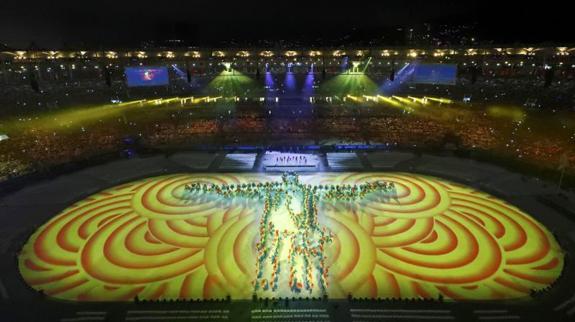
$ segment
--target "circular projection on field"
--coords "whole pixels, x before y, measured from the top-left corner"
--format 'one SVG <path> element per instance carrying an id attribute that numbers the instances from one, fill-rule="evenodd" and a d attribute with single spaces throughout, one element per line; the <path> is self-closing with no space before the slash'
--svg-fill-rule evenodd
<path id="1" fill-rule="evenodd" d="M 563 269 L 563 253 L 554 238 L 540 223 L 510 204 L 474 189 L 435 178 L 403 173 L 323 173 L 309 176 L 249 174 L 185 174 L 156 177 L 121 185 L 98 193 L 69 207 L 35 232 L 24 247 L 19 257 L 20 273 L 30 286 L 56 298 L 80 301 L 106 301 L 168 298 L 206 299 L 230 296 L 234 299 L 249 299 L 254 293 L 262 297 L 303 297 L 327 295 L 332 298 L 342 298 L 349 295 L 372 298 L 443 298 L 458 300 L 490 300 L 528 297 L 531 291 L 547 287 L 557 279 Z"/>

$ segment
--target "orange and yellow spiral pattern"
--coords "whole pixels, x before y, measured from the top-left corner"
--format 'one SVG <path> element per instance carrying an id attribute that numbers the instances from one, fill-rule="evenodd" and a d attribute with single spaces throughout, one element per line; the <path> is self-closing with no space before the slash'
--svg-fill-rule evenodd
<path id="1" fill-rule="evenodd" d="M 226 200 L 213 196 L 186 196 L 185 184 L 195 182 L 222 184 L 279 181 L 279 177 L 260 174 L 182 174 L 145 179 L 103 191 L 73 205 L 51 220 L 34 233 L 24 247 L 19 258 L 20 271 L 27 283 L 53 297 L 80 301 L 121 300 L 171 298 L 221 298 L 229 295 L 236 299 L 246 299 L 252 296 L 257 253 L 258 224 L 262 209 L 261 202 L 240 199 Z M 357 203 L 323 202 L 320 206 L 320 223 L 334 232 L 335 240 L 326 251 L 330 269 L 329 296 L 333 298 L 345 297 L 350 293 L 358 297 L 410 298 L 442 296 L 453 299 L 496 299 L 525 297 L 531 290 L 545 288 L 558 277 L 563 267 L 563 253 L 554 238 L 542 225 L 515 207 L 479 191 L 431 177 L 399 173 L 325 173 L 300 178 L 308 184 L 356 184 L 379 180 L 396 183 L 397 195 L 374 194 Z"/>

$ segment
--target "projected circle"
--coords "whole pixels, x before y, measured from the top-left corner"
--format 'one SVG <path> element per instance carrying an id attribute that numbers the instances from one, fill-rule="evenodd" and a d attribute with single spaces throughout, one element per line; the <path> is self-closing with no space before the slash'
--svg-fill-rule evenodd
<path id="1" fill-rule="evenodd" d="M 258 174 L 180 174 L 144 179 L 105 190 L 72 205 L 37 230 L 23 247 L 19 257 L 19 267 L 24 280 L 32 287 L 56 298 L 80 301 L 106 301 L 139 299 L 180 298 L 209 299 L 230 296 L 235 299 L 249 299 L 253 293 L 267 297 L 305 297 L 326 294 L 332 298 L 345 298 L 349 293 L 357 297 L 382 298 L 443 298 L 459 300 L 490 300 L 527 297 L 531 291 L 546 288 L 558 278 L 563 268 L 563 253 L 552 235 L 538 222 L 512 205 L 474 189 L 431 177 L 401 173 L 323 173 L 296 178 L 288 184 L 281 177 Z"/>

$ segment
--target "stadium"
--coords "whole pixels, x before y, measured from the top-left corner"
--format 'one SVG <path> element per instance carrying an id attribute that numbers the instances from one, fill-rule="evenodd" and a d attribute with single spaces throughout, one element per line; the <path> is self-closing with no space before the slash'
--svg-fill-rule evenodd
<path id="1" fill-rule="evenodd" d="M 52 49 L 0 47 L 0 304 L 2 321 L 423 321 L 570 321 L 575 318 L 575 272 L 572 261 L 575 245 L 575 47 L 561 43 L 532 46 L 506 45 L 293 45 L 282 46 L 159 46 L 130 49 L 110 46 L 104 49 Z"/>

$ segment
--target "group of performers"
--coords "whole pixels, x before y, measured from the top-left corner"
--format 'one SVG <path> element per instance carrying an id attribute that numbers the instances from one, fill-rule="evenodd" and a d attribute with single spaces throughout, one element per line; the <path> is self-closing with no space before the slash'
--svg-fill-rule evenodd
<path id="1" fill-rule="evenodd" d="M 376 181 L 351 185 L 312 185 L 301 182 L 299 177 L 295 172 L 283 173 L 281 181 L 259 183 L 227 184 L 222 185 L 199 183 L 185 184 L 185 190 L 190 193 L 214 194 L 224 198 L 233 198 L 238 197 L 263 200 L 264 204 L 263 214 L 260 219 L 260 238 L 257 246 L 258 256 L 254 291 L 273 292 L 277 291 L 282 271 L 289 275 L 287 285 L 293 294 L 306 290 L 310 295 L 316 291 L 320 294 L 326 294 L 329 268 L 325 266 L 325 247 L 332 242 L 332 234 L 326 227 L 322 227 L 318 220 L 318 204 L 323 200 L 333 202 L 358 200 L 376 192 L 383 193 L 384 197 L 397 199 L 396 185 L 392 182 Z M 275 227 L 277 223 L 285 222 L 286 212 L 290 220 L 289 229 L 281 231 Z M 288 258 L 279 258 L 283 247 L 289 247 Z M 297 161 L 307 162 L 304 156 L 294 157 Z M 295 209 L 292 201 L 296 201 L 300 204 Z"/>
<path id="2" fill-rule="evenodd" d="M 242 197 L 248 197 L 258 195 L 260 190 L 279 189 L 291 183 L 296 183 L 302 187 L 331 200 L 351 201 L 362 198 L 367 194 L 378 191 L 383 193 L 383 196 L 388 198 L 397 199 L 397 189 L 394 182 L 379 181 L 367 182 L 362 184 L 332 185 L 328 184 L 322 185 L 307 185 L 300 182 L 297 174 L 290 172 L 282 174 L 282 182 L 250 183 L 246 183 L 234 185 L 223 184 L 223 185 L 192 183 L 185 185 L 185 192 L 202 192 L 207 193 L 212 192 L 227 197 L 233 196 Z"/>
<path id="3" fill-rule="evenodd" d="M 324 197 L 331 200 L 351 201 L 364 198 L 366 195 L 377 191 L 382 193 L 384 198 L 389 198 L 398 200 L 397 189 L 393 182 L 377 181 L 356 185 L 332 185 L 318 186 L 317 188 L 324 191 Z"/>
<path id="4" fill-rule="evenodd" d="M 301 155 L 298 155 L 294 156 L 281 156 L 275 157 L 275 164 L 290 165 L 306 165 L 308 164 L 308 160 L 307 156 Z"/>

